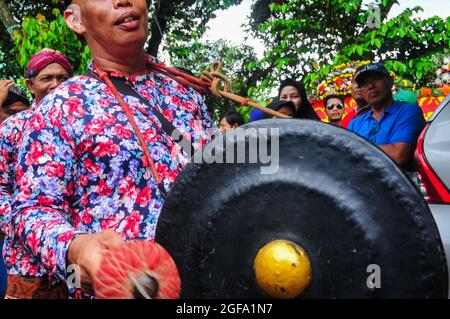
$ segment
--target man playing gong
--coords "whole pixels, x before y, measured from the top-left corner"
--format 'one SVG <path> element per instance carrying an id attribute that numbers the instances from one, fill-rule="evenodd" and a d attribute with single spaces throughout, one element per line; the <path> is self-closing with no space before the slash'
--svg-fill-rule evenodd
<path id="1" fill-rule="evenodd" d="M 102 257 L 110 249 L 132 239 L 153 239 L 161 207 L 177 176 L 188 160 L 183 148 L 172 137 L 174 131 L 191 140 L 193 149 L 198 149 L 211 140 L 209 132 L 213 125 L 201 96 L 194 90 L 150 68 L 153 58 L 143 53 L 148 33 L 148 10 L 146 0 L 74 0 L 65 2 L 69 6 L 63 14 L 68 26 L 79 35 L 84 36 L 94 58 L 86 76 L 74 77 L 45 98 L 40 105 L 42 118 L 37 125 L 29 125 L 24 132 L 22 147 L 18 157 L 16 194 L 10 218 L 12 225 L 11 237 L 22 253 L 16 256 L 16 262 L 27 267 L 21 267 L 24 281 L 31 281 L 36 289 L 61 289 L 68 277 L 67 268 L 70 264 L 77 264 L 81 270 L 82 296 L 93 293 L 91 283 L 96 277 Z M 9 290 L 9 297 L 32 298 L 31 294 L 18 296 Z"/>

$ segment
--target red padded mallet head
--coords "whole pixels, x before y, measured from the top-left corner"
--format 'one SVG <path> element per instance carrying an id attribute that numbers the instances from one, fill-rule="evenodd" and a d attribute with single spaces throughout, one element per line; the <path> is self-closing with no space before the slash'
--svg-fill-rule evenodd
<path id="1" fill-rule="evenodd" d="M 165 249 L 157 243 L 148 241 L 136 240 L 127 243 L 117 248 L 110 250 L 103 259 L 96 279 L 93 284 L 96 297 L 102 299 L 175 299 L 179 297 L 181 288 L 181 282 L 178 271 L 174 261 Z"/>

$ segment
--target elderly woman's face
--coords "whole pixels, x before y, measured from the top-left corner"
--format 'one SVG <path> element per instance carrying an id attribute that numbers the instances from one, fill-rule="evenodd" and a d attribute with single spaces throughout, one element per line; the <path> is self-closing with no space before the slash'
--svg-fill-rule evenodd
<path id="1" fill-rule="evenodd" d="M 279 98 L 281 100 L 291 101 L 295 104 L 296 110 L 300 109 L 302 103 L 302 99 L 301 98 L 300 93 L 295 87 L 291 86 L 286 86 L 281 90 Z"/>
<path id="2" fill-rule="evenodd" d="M 120 50 L 124 45 L 129 47 L 135 45 L 141 47 L 145 44 L 148 31 L 148 19 L 147 4 L 146 0 L 84 0 L 79 2 L 81 9 L 81 20 L 85 29 L 85 35 L 89 44 L 94 48 L 98 46 L 108 50 Z"/>
<path id="3" fill-rule="evenodd" d="M 57 63 L 52 63 L 40 71 L 36 76 L 31 79 L 27 81 L 27 85 L 30 91 L 33 95 L 36 101 L 37 102 L 41 101 L 44 97 L 66 80 L 69 79 L 70 76 L 66 69 Z"/>

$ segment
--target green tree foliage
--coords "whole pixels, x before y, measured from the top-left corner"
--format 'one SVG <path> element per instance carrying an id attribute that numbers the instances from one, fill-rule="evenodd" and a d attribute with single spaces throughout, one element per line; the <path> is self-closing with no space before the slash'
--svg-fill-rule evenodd
<path id="1" fill-rule="evenodd" d="M 385 62 L 388 68 L 420 84 L 426 84 L 432 78 L 435 67 L 431 61 L 432 56 L 441 52 L 450 45 L 450 19 L 444 20 L 438 17 L 426 19 L 412 18 L 413 14 L 419 12 L 420 8 L 407 9 L 398 16 L 391 19 L 386 18 L 396 0 L 378 0 L 374 1 L 380 8 L 381 27 L 373 29 L 367 25 L 371 13 L 361 0 L 327 0 L 321 1 L 307 0 L 303 1 L 289 0 L 270 1 L 266 0 L 258 0 L 254 3 L 250 25 L 252 34 L 263 41 L 267 49 L 264 59 L 258 63 L 273 64 L 274 68 L 259 90 L 266 90 L 274 86 L 282 74 L 298 78 L 305 77 L 306 84 L 328 74 L 334 65 L 354 60 L 380 60 Z"/>
<path id="2" fill-rule="evenodd" d="M 14 39 L 18 53 L 18 62 L 20 67 L 25 70 L 31 57 L 45 46 L 60 51 L 66 55 L 74 67 L 75 74 L 83 74 L 90 59 L 91 55 L 88 47 L 78 39 L 77 35 L 68 28 L 59 9 L 53 9 L 54 19 L 49 22 L 44 15 L 38 14 L 36 18 L 29 17 L 25 17 L 22 22 L 21 30 L 15 34 Z"/>
<path id="3" fill-rule="evenodd" d="M 215 41 L 201 41 L 203 42 L 194 41 L 188 45 L 174 45 L 166 47 L 172 65 L 187 68 L 197 76 L 199 76 L 203 70 L 209 70 L 210 64 L 215 60 L 219 60 L 223 62 L 223 73 L 229 77 L 232 85 L 232 92 L 236 93 L 242 96 L 247 96 L 250 78 L 250 75 L 247 68 L 248 65 L 257 61 L 257 57 L 253 48 L 246 45 L 235 46 L 223 40 Z M 249 107 L 241 107 L 234 102 L 225 99 L 221 99 L 206 95 L 205 100 L 210 109 L 212 115 L 217 122 L 226 112 L 238 107 L 238 111 L 248 120 L 249 114 Z"/>
<path id="4" fill-rule="evenodd" d="M 253 0 L 252 13 L 247 26 L 250 34 L 262 41 L 266 49 L 262 59 L 257 59 L 253 51 L 247 46 L 234 46 L 224 42 L 208 42 L 203 39 L 207 22 L 215 16 L 215 12 L 239 4 L 243 0 L 153 0 L 148 2 L 150 9 L 149 21 L 150 33 L 146 48 L 147 52 L 161 57 L 162 51 L 169 55 L 171 64 L 185 67 L 197 73 L 217 58 L 224 61 L 224 67 L 233 82 L 233 91 L 244 96 L 249 96 L 256 100 L 264 101 L 283 77 L 303 78 L 307 85 L 319 78 L 325 78 L 334 66 L 353 60 L 382 60 L 395 73 L 420 85 L 428 84 L 435 78 L 435 56 L 450 46 L 450 20 L 436 17 L 426 19 L 412 18 L 421 8 L 407 9 L 396 17 L 388 20 L 388 14 L 397 0 L 373 0 L 380 8 L 381 27 L 372 29 L 366 25 L 370 14 L 362 0 Z M 12 0 L 7 2 L 10 10 L 22 28 L 14 44 L 0 23 L 0 77 L 22 77 L 26 59 L 43 46 L 51 46 L 67 54 L 78 72 L 82 72 L 88 57 L 85 44 L 70 33 L 62 20 L 61 13 L 64 8 L 61 0 Z M 227 102 L 211 101 L 212 108 L 219 110 L 213 113 L 219 116 L 225 111 L 235 106 Z"/>
<path id="5" fill-rule="evenodd" d="M 88 55 L 84 48 L 84 40 L 79 41 L 67 31 L 61 18 L 61 13 L 65 9 L 63 0 L 7 0 L 8 6 L 18 24 L 22 26 L 21 34 L 22 36 L 19 42 L 13 43 L 4 27 L 0 23 L 0 64 L 1 68 L 0 75 L 4 77 L 11 77 L 16 78 L 22 75 L 23 60 L 30 57 L 30 52 L 37 51 L 45 46 L 57 49 L 64 48 L 60 44 L 64 42 L 69 47 L 61 50 L 68 55 L 70 60 L 78 66 L 78 62 L 84 62 Z M 215 11 L 228 8 L 233 5 L 239 4 L 242 0 L 213 0 L 207 1 L 185 0 L 149 0 L 149 18 L 150 34 L 146 47 L 147 52 L 156 56 L 160 53 L 160 46 L 164 38 L 176 38 L 186 41 L 192 38 L 199 38 L 206 30 L 205 26 L 208 21 L 215 17 Z M 29 36 L 34 36 L 42 32 L 45 34 L 37 40 L 29 40 Z M 17 44 L 20 44 L 20 52 L 17 51 Z M 79 69 L 83 70 L 86 65 L 81 65 Z"/>
<path id="6" fill-rule="evenodd" d="M 64 6 L 63 1 L 57 0 L 24 1 L 22 0 L 4 0 L 8 7 L 14 21 L 20 26 L 24 18 L 28 16 L 31 17 L 35 16 L 39 13 L 49 18 L 54 18 L 53 11 L 56 7 L 63 11 Z M 23 77 L 23 70 L 19 65 L 17 60 L 18 52 L 14 42 L 11 38 L 4 25 L 0 22 L 0 78 L 12 78 L 17 79 Z"/>
<path id="7" fill-rule="evenodd" d="M 396 73 L 421 85 L 430 85 L 435 77 L 436 66 L 433 61 L 433 57 L 442 53 L 446 48 L 450 47 L 450 16 L 445 20 L 436 16 L 423 20 L 416 18 L 412 18 L 413 14 L 423 10 L 419 7 L 411 9 L 407 9 L 400 15 L 386 22 L 379 28 L 373 29 L 365 33 L 353 43 L 349 44 L 342 48 L 339 55 L 335 60 L 335 62 L 361 58 L 366 59 L 378 59 L 386 61 L 386 66 Z"/>
<path id="8" fill-rule="evenodd" d="M 159 48 L 164 36 L 167 40 L 166 42 L 173 41 L 189 41 L 192 39 L 199 39 L 206 31 L 206 24 L 212 19 L 216 17 L 215 12 L 218 10 L 224 10 L 234 5 L 240 4 L 242 0 L 155 0 L 149 0 L 150 8 L 150 32 L 151 36 L 148 42 L 148 47 L 147 52 L 156 56 L 160 50 Z"/>

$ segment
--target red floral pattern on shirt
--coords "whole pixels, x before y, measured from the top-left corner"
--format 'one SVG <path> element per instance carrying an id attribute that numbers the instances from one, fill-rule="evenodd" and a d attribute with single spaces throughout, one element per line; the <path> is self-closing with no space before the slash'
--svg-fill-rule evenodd
<path id="1" fill-rule="evenodd" d="M 11 204 L 12 209 L 7 210 L 3 217 L 8 223 L 5 258 L 11 273 L 44 276 L 63 281 L 67 278 L 66 252 L 71 242 L 78 234 L 97 232 L 108 229 L 114 229 L 127 240 L 138 238 L 153 240 L 156 224 L 164 201 L 148 166 L 144 165 L 144 156 L 139 142 L 119 104 L 104 83 L 92 77 L 78 76 L 65 82 L 43 100 L 26 125 L 18 154 L 15 172 L 14 198 Z M 182 133 L 192 138 L 196 150 L 209 142 L 216 131 L 201 97 L 194 89 L 185 87 L 160 73 L 150 72 L 143 76 L 126 77 L 120 74 L 110 74 L 123 78 L 167 118 Z M 170 190 L 177 175 L 188 161 L 180 149 L 162 129 L 158 118 L 135 97 L 124 96 L 124 100 L 129 104 L 137 124 L 146 141 L 166 192 Z"/>

